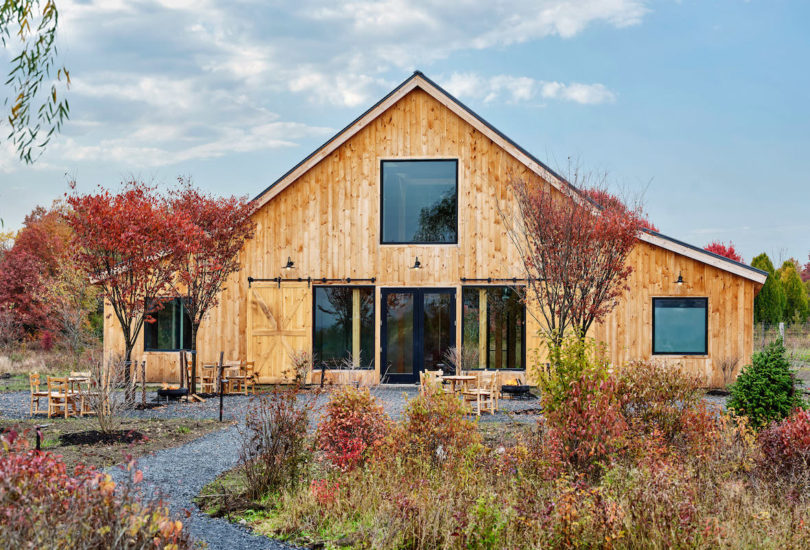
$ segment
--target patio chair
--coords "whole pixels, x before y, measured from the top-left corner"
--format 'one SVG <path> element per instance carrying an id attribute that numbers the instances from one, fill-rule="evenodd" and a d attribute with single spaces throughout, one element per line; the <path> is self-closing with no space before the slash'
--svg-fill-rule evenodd
<path id="1" fill-rule="evenodd" d="M 74 395 L 74 399 L 78 399 L 79 403 L 78 404 L 79 416 L 98 414 L 92 405 L 100 399 L 101 394 L 98 390 L 94 388 L 94 382 L 88 378 L 87 380 L 77 382 L 78 393 Z"/>
<path id="2" fill-rule="evenodd" d="M 442 383 L 443 370 L 430 371 L 426 370 L 420 372 L 420 386 L 419 390 L 421 395 L 426 395 L 429 391 L 434 390 L 448 393 L 452 391 L 452 389 Z"/>
<path id="3" fill-rule="evenodd" d="M 69 388 L 69 383 L 67 378 L 63 377 L 52 377 L 48 376 L 47 380 L 48 392 L 48 419 L 55 415 L 63 415 L 66 419 L 70 414 L 70 408 L 75 416 L 76 412 L 76 402 L 75 395 Z"/>
<path id="4" fill-rule="evenodd" d="M 200 376 L 200 391 L 203 393 L 215 393 L 216 389 L 217 368 L 202 368 Z"/>
<path id="5" fill-rule="evenodd" d="M 49 395 L 48 392 L 40 388 L 41 380 L 39 373 L 34 372 L 29 374 L 30 396 L 30 412 L 31 416 L 38 414 L 47 414 L 47 409 L 42 409 L 40 403 L 40 399 L 47 399 Z"/>
<path id="6" fill-rule="evenodd" d="M 255 386 L 258 378 L 255 369 L 255 361 L 244 361 L 244 367 L 243 374 L 245 377 L 243 381 L 244 390 L 245 396 L 250 392 L 255 395 Z"/>
<path id="7" fill-rule="evenodd" d="M 499 372 L 482 372 L 477 375 L 476 387 L 472 388 L 467 388 L 462 392 L 462 396 L 465 402 L 471 403 L 472 409 L 478 417 L 484 411 L 494 415 L 498 408 L 498 387 Z"/>

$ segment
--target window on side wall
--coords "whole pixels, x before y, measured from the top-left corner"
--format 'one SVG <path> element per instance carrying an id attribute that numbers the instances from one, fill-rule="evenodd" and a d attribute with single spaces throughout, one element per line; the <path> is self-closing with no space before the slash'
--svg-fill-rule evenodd
<path id="1" fill-rule="evenodd" d="M 374 368 L 374 288 L 353 286 L 315 286 L 313 290 L 313 357 L 316 367 L 338 368 L 352 366 L 356 368 Z"/>
<path id="2" fill-rule="evenodd" d="M 163 308 L 151 314 L 155 321 L 151 323 L 144 322 L 144 351 L 173 351 L 191 349 L 191 323 L 190 318 L 180 298 L 163 301 Z"/>
<path id="3" fill-rule="evenodd" d="M 458 160 L 412 160 L 394 161 L 381 161 L 381 244 L 454 244 L 458 242 Z"/>
<path id="4" fill-rule="evenodd" d="M 478 368 L 497 369 L 525 369 L 525 307 L 518 289 L 507 286 L 488 286 L 486 287 L 463 287 L 462 292 L 462 341 L 465 357 L 478 357 Z"/>
<path id="5" fill-rule="evenodd" d="M 704 297 L 698 298 L 653 298 L 653 354 L 690 355 L 706 355 L 708 351 L 708 333 L 707 329 L 708 319 L 708 299 Z"/>

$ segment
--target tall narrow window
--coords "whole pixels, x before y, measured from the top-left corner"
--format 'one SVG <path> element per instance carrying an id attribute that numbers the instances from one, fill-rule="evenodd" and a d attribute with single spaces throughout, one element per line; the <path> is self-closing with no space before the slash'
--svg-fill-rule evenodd
<path id="1" fill-rule="evenodd" d="M 316 365 L 326 365 L 328 369 L 351 365 L 356 368 L 374 368 L 374 288 L 351 286 L 315 286 L 314 293 L 313 355 Z"/>
<path id="2" fill-rule="evenodd" d="M 403 161 L 382 161 L 381 166 L 382 205 L 381 210 L 382 244 L 429 244 L 456 243 L 458 239 L 458 187 L 457 183 L 458 160 L 405 160 Z"/>
<path id="3" fill-rule="evenodd" d="M 163 308 L 151 314 L 154 322 L 144 322 L 144 351 L 172 351 L 191 348 L 191 325 L 190 318 L 180 298 L 163 301 Z"/>
<path id="4" fill-rule="evenodd" d="M 514 287 L 500 286 L 466 287 L 462 289 L 462 343 L 467 357 L 478 356 L 479 368 L 498 369 L 525 369 L 525 308 L 518 291 Z"/>
<path id="5" fill-rule="evenodd" d="M 708 298 L 653 298 L 653 354 L 700 355 L 707 355 Z"/>

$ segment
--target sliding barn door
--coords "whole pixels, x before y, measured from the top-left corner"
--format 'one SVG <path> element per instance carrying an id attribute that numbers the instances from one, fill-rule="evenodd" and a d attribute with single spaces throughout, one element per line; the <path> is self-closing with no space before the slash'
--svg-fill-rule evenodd
<path id="1" fill-rule="evenodd" d="M 291 380 L 291 354 L 302 351 L 311 352 L 311 335 L 312 306 L 311 289 L 306 286 L 294 286 L 283 284 L 280 288 L 276 286 L 253 286 L 248 293 L 247 332 L 247 361 L 254 361 L 261 383 L 272 383 Z"/>

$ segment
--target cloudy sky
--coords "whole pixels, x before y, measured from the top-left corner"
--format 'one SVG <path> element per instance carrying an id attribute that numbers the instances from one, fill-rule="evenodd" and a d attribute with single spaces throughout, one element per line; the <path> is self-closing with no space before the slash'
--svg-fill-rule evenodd
<path id="1" fill-rule="evenodd" d="M 587 169 L 608 172 L 618 191 L 643 196 L 650 217 L 664 233 L 702 246 L 712 240 L 733 241 L 748 261 L 760 251 L 806 261 L 810 247 L 810 177 L 805 165 L 810 149 L 810 4 L 803 1 L 757 0 L 457 0 L 362 0 L 234 1 L 59 0 L 61 61 L 70 68 L 73 82 L 69 95 L 72 118 L 33 167 L 19 164 L 7 143 L 0 142 L 0 217 L 13 229 L 36 204 L 48 204 L 66 191 L 68 177 L 76 178 L 81 191 L 111 185 L 131 176 L 169 185 L 177 175 L 191 175 L 199 186 L 220 193 L 253 196 L 418 68 L 516 141 L 555 168 L 564 169 L 570 156 Z"/>

